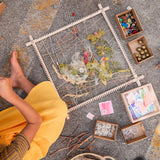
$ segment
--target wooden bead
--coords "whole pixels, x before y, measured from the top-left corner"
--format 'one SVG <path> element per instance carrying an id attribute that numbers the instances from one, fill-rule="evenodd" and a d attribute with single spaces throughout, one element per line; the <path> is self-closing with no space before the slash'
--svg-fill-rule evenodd
<path id="1" fill-rule="evenodd" d="M 141 44 L 144 42 L 142 40 L 138 40 L 138 43 Z"/>
<path id="2" fill-rule="evenodd" d="M 141 50 L 140 46 L 139 48 L 138 46 L 137 51 L 140 52 Z"/>
<path id="3" fill-rule="evenodd" d="M 142 49 L 146 49 L 146 46 L 144 45 L 141 46 Z"/>

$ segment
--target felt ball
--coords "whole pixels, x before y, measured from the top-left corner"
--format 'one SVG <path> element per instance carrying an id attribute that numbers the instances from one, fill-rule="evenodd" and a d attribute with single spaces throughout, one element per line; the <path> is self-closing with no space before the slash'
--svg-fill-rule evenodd
<path id="1" fill-rule="evenodd" d="M 124 23 L 120 24 L 122 25 L 122 27 L 126 24 Z"/>
<path id="2" fill-rule="evenodd" d="M 133 32 L 132 31 L 131 29 L 128 29 L 128 32 L 129 34 Z"/>
<path id="3" fill-rule="evenodd" d="M 123 20 L 127 20 L 127 18 L 129 17 L 125 16 L 124 15 Z"/>
<path id="4" fill-rule="evenodd" d="M 124 27 L 127 28 L 128 26 L 127 22 L 126 24 L 125 22 Z"/>
<path id="5" fill-rule="evenodd" d="M 134 24 L 133 22 L 131 25 L 132 28 L 135 28 L 136 26 L 135 22 Z"/>
<path id="6" fill-rule="evenodd" d="M 134 34 L 138 32 L 135 30 L 131 32 Z"/>
<path id="7" fill-rule="evenodd" d="M 135 19 L 130 20 L 134 23 L 135 21 Z"/>
<path id="8" fill-rule="evenodd" d="M 123 20 L 124 24 L 125 23 L 129 22 L 127 20 Z"/>
<path id="9" fill-rule="evenodd" d="M 131 19 L 130 18 L 126 21 L 131 22 Z"/>
<path id="10" fill-rule="evenodd" d="M 131 24 L 127 23 L 128 27 L 130 27 L 130 25 Z"/>
<path id="11" fill-rule="evenodd" d="M 77 38 L 79 35 L 77 32 L 76 34 Z"/>
<path id="12" fill-rule="evenodd" d="M 119 22 L 122 22 L 123 20 L 123 18 L 121 18 L 120 17 Z"/>
<path id="13" fill-rule="evenodd" d="M 72 13 L 72 16 L 75 16 L 75 13 Z"/>

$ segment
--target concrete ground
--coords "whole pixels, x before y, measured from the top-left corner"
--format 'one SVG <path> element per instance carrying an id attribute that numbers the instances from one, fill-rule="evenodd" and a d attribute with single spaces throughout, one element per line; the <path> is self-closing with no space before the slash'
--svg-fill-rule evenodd
<path id="1" fill-rule="evenodd" d="M 0 39 L 0 43 L 1 55 L 0 60 L 1 66 L 5 65 L 9 54 L 17 43 L 18 44 L 25 48 L 25 43 L 29 41 L 28 34 L 33 34 L 34 38 L 38 38 L 43 35 L 64 26 L 98 10 L 97 4 L 100 3 L 104 6 L 109 6 L 110 10 L 106 12 L 114 28 L 126 51 L 129 58 L 133 63 L 138 75 L 144 75 L 145 77 L 141 84 L 151 83 L 152 84 L 159 101 L 160 99 L 160 92 L 159 88 L 160 78 L 160 69 L 155 71 L 155 65 L 160 62 L 160 51 L 158 50 L 160 47 L 159 43 L 160 29 L 160 1 L 156 0 L 122 0 L 122 5 L 116 5 L 110 0 L 62 0 L 56 16 L 52 17 L 53 23 L 47 22 L 48 26 L 40 30 L 31 28 L 25 28 L 28 24 L 27 18 L 33 14 L 30 10 L 34 0 L 16 0 L 12 1 L 8 0 L 4 0 L 8 8 L 6 8 L 0 17 L 0 37 L 5 37 Z M 117 136 L 115 142 L 113 142 L 97 139 L 93 145 L 93 149 L 92 152 L 103 156 L 108 155 L 112 156 L 117 160 L 132 160 L 139 156 L 145 156 L 146 153 L 151 141 L 154 131 L 159 120 L 159 115 L 143 120 L 143 124 L 147 134 L 147 138 L 143 140 L 130 145 L 125 144 L 124 140 L 121 133 L 120 128 L 131 123 L 128 116 L 121 98 L 120 93 L 121 93 L 138 86 L 134 84 L 122 89 L 113 94 L 111 94 L 89 104 L 71 113 L 71 118 L 66 121 L 62 134 L 63 135 L 70 135 L 79 124 L 80 128 L 76 134 L 86 131 L 88 131 L 93 134 L 95 123 L 97 119 L 111 122 L 119 124 Z M 154 57 L 141 64 L 136 65 L 133 60 L 126 45 L 130 41 L 138 37 L 136 36 L 124 41 L 121 37 L 114 19 L 115 15 L 126 10 L 127 6 L 130 6 L 135 9 L 143 27 L 144 31 L 141 35 L 145 36 L 150 47 L 154 53 Z M 36 84 L 47 79 L 45 74 L 42 69 L 35 53 L 32 49 L 24 51 L 27 53 L 28 60 L 27 58 L 28 64 L 24 65 L 24 70 L 27 77 Z M 70 158 L 82 152 L 75 151 L 68 157 L 66 157 L 66 151 L 61 152 L 50 158 L 49 154 L 60 148 L 59 143 L 61 139 L 58 139 L 50 148 L 48 154 L 43 160 L 47 160 L 51 159 L 56 160 L 60 160 Z M 101 116 L 99 111 L 98 104 L 100 102 L 108 101 L 108 99 L 112 101 L 114 109 L 114 114 L 105 116 Z M 92 121 L 86 118 L 88 112 L 94 113 L 95 117 Z M 27 31 L 27 33 L 22 32 L 22 25 Z M 3 75 L 3 67 L 0 67 L 1 71 L 1 75 Z M 24 93 L 19 92 L 21 96 L 24 97 Z M 1 105 L 1 110 L 6 108 Z M 75 12 L 75 16 L 71 15 Z"/>

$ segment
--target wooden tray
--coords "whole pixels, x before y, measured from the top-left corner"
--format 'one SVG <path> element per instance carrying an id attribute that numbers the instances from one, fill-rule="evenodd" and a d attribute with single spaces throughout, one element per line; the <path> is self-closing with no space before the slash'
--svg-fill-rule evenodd
<path id="1" fill-rule="evenodd" d="M 2 13 L 6 6 L 3 2 L 0 2 L 0 15 Z"/>
<path id="2" fill-rule="evenodd" d="M 143 125 L 142 122 L 138 122 L 133 124 L 132 124 L 121 128 L 121 131 L 125 141 L 127 144 L 131 144 L 146 138 L 147 136 Z"/>
<path id="3" fill-rule="evenodd" d="M 144 85 L 140 87 L 130 90 L 121 94 L 121 96 L 125 105 L 126 110 L 132 123 L 134 123 L 145 119 L 158 114 L 160 113 L 160 108 L 159 103 L 153 89 L 152 85 L 150 83 L 145 85 Z M 129 111 L 129 104 L 126 97 L 129 93 L 131 93 L 135 91 L 139 91 L 141 89 L 145 87 L 148 87 L 149 90 L 152 98 L 154 102 L 154 111 L 140 117 L 141 118 L 133 119 L 130 109 Z"/>
<path id="4" fill-rule="evenodd" d="M 115 141 L 116 139 L 117 132 L 118 128 L 118 124 L 108 122 L 104 121 L 97 120 L 96 123 L 94 131 L 94 137 L 96 138 L 105 139 L 106 140 Z M 96 127 L 98 123 L 111 124 L 109 125 L 115 126 L 115 129 L 113 137 L 104 136 L 100 136 L 96 134 Z"/>
<path id="5" fill-rule="evenodd" d="M 143 29 L 138 17 L 134 9 L 130 9 L 132 10 L 128 10 L 118 14 L 115 16 L 115 20 L 119 29 L 123 39 L 125 40 L 126 39 L 134 36 L 137 35 L 141 34 L 143 31 Z M 137 26 L 139 30 L 140 31 L 136 33 L 129 36 L 126 36 L 124 31 L 123 30 L 123 29 L 119 21 L 119 17 L 125 14 L 129 13 L 132 12 L 133 14 L 133 16 L 136 21 Z"/>
<path id="6" fill-rule="evenodd" d="M 140 37 L 128 43 L 127 45 L 133 58 L 134 58 L 135 63 L 138 64 L 145 61 L 146 60 L 152 58 L 154 56 L 152 50 L 149 48 L 146 38 L 143 36 Z M 136 57 L 135 54 L 136 53 L 138 53 L 137 49 L 136 51 L 137 47 L 138 47 L 142 46 L 138 43 L 139 40 L 143 41 L 143 43 L 146 47 L 146 48 L 148 51 L 150 55 L 150 56 L 139 62 Z"/>

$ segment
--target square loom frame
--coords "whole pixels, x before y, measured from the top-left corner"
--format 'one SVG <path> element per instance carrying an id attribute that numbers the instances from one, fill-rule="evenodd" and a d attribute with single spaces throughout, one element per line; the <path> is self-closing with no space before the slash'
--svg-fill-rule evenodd
<path id="1" fill-rule="evenodd" d="M 37 39 L 33 39 L 33 38 L 30 34 L 29 36 L 30 42 L 26 43 L 27 48 L 28 47 L 32 45 L 38 57 L 45 72 L 47 77 L 51 82 L 57 93 L 59 95 L 57 90 L 56 89 L 56 88 L 50 74 L 46 66 L 38 48 L 36 44 L 36 43 L 46 39 L 49 37 L 50 37 L 65 30 L 78 24 L 96 16 L 100 14 L 102 14 L 114 37 L 115 38 L 124 57 L 134 78 L 134 79 L 128 81 L 118 86 L 106 91 L 105 92 L 98 95 L 77 105 L 70 108 L 69 107 L 68 113 L 69 113 L 91 102 L 105 96 L 118 90 L 124 87 L 136 82 L 138 86 L 141 86 L 140 80 L 141 80 L 145 77 L 142 75 L 138 77 L 134 69 L 127 56 L 126 55 L 125 51 L 122 46 L 120 41 L 109 20 L 105 12 L 105 11 L 109 10 L 109 8 L 108 6 L 104 8 L 103 8 L 101 4 L 98 4 L 99 10 L 83 18 L 76 21 L 61 28 L 48 34 L 41 37 Z"/>

